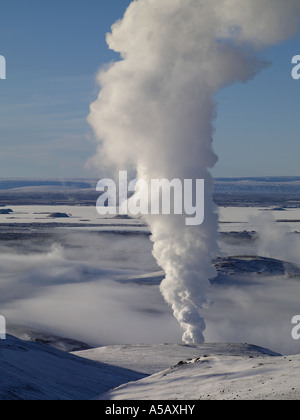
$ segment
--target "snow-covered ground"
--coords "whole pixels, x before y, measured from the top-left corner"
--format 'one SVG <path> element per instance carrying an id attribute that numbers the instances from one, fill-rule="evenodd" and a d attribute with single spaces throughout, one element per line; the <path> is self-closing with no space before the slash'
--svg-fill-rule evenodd
<path id="1" fill-rule="evenodd" d="M 290 356 L 281 356 L 269 350 L 246 344 L 205 344 L 192 346 L 175 344 L 110 346 L 69 353 L 55 349 L 51 346 L 35 342 L 24 341 L 8 335 L 6 340 L 0 341 L 0 400 L 85 400 L 89 399 L 112 400 L 151 400 L 252 399 L 300 399 L 300 384 L 298 374 L 300 362 L 300 355 Z"/>
<path id="2" fill-rule="evenodd" d="M 33 343 L 21 340 L 8 335 L 6 340 L 0 340 L 0 400 L 82 400 L 91 399 L 117 385 L 144 377 L 145 375 L 122 368 L 89 361 L 40 343 Z"/>
<path id="3" fill-rule="evenodd" d="M 244 344 L 218 344 L 205 344 L 192 346 L 184 345 L 154 345 L 112 346 L 78 352 L 74 353 L 81 357 L 116 365 L 123 368 L 137 370 L 151 375 L 144 379 L 121 386 L 97 397 L 106 400 L 172 400 L 227 399 L 300 399 L 300 383 L 298 373 L 300 362 L 300 355 L 286 357 L 256 346 Z"/>
<path id="4" fill-rule="evenodd" d="M 184 363 L 180 362 L 177 366 L 172 367 L 139 381 L 123 385 L 98 397 L 99 400 L 201 400 L 269 400 L 277 400 L 298 400 L 300 396 L 300 385 L 299 376 L 300 356 L 278 357 L 257 356 L 256 352 L 252 354 L 241 347 L 238 356 L 226 355 L 226 351 L 221 355 L 215 353 L 211 345 L 211 350 L 203 355 L 203 351 L 195 358 Z"/>
<path id="5" fill-rule="evenodd" d="M 138 219 L 134 219 L 110 216 L 100 216 L 96 210 L 96 206 L 82 206 L 38 205 L 33 206 L 25 205 L 14 205 L 10 207 L 0 207 L 0 211 L 13 210 L 8 214 L 0 214 L 0 225 L 10 225 L 15 224 L 16 228 L 21 226 L 24 228 L 33 228 L 41 224 L 40 228 L 47 229 L 47 225 L 51 224 L 50 228 L 75 228 L 79 230 L 110 231 L 129 231 L 140 232 L 142 231 L 149 232 L 149 229 L 145 226 L 144 222 Z"/>
<path id="6" fill-rule="evenodd" d="M 289 230 L 293 232 L 296 231 L 300 231 L 300 208 L 291 208 L 281 209 L 269 207 L 219 207 L 219 220 L 220 224 L 219 228 L 221 232 L 229 232 L 233 231 L 237 232 L 245 230 L 250 231 L 259 231 L 263 223 L 274 221 L 281 228 Z"/>
<path id="7" fill-rule="evenodd" d="M 204 343 L 195 345 L 173 344 L 149 345 L 133 345 L 107 346 L 74 352 L 73 354 L 86 359 L 108 364 L 112 364 L 116 366 L 141 372 L 150 375 L 154 374 L 181 363 L 210 354 L 221 357 L 226 356 L 233 356 L 237 357 L 241 355 L 248 357 L 258 357 L 264 355 L 275 356 L 279 356 L 279 354 L 257 346 L 237 343 L 227 344 L 223 343 L 215 344 Z"/>

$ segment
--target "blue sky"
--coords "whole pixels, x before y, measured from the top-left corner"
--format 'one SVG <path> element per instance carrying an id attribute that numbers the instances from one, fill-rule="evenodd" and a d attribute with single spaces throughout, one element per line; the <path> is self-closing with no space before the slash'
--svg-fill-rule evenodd
<path id="1" fill-rule="evenodd" d="M 95 145 L 91 140 L 91 130 L 86 121 L 90 104 L 99 93 L 94 79 L 98 69 L 104 64 L 118 58 L 106 47 L 105 36 L 114 22 L 122 16 L 131 0 L 3 0 L 1 4 L 0 45 L 0 54 L 7 58 L 7 80 L 0 80 L 0 178 L 81 178 L 95 175 L 85 166 L 87 159 L 94 154 Z M 299 162 L 300 151 L 299 130 L 299 119 L 300 81 L 293 80 L 291 76 L 291 58 L 300 53 L 300 34 L 291 40 L 264 52 L 264 57 L 274 64 L 246 85 L 234 85 L 217 94 L 218 116 L 215 122 L 214 147 L 220 159 L 212 173 L 219 177 L 249 176 L 300 175 Z"/>
<path id="2" fill-rule="evenodd" d="M 297 176 L 300 172 L 299 158 L 300 154 L 300 80 L 294 80 L 291 76 L 292 65 L 291 61 L 293 56 L 300 54 L 300 35 L 297 36 L 277 46 L 271 48 L 263 52 L 262 58 L 270 62 L 270 66 L 259 74 L 256 78 L 246 84 L 238 84 L 229 87 L 220 92 L 217 97 L 218 105 L 218 115 L 215 125 L 214 146 L 220 159 L 213 172 L 215 176 L 237 177 L 242 176 Z"/>

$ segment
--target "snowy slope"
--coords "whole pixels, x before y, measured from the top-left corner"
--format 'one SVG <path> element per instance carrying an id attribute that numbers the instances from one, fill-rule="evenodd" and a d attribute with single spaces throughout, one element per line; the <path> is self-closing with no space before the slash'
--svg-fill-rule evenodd
<path id="1" fill-rule="evenodd" d="M 11 336 L 7 336 L 7 340 L 0 340 L 0 400 L 81 400 L 90 399 L 114 387 L 132 380 L 140 379 L 145 375 L 125 369 L 92 362 L 39 343 L 26 342 Z"/>
<path id="2" fill-rule="evenodd" d="M 181 362 L 177 365 L 139 381 L 123 385 L 97 398 L 101 400 L 208 400 L 231 400 L 235 399 L 250 400 L 282 399 L 286 400 L 291 399 L 298 400 L 300 396 L 300 386 L 299 377 L 300 355 L 284 357 L 273 357 L 265 355 L 257 356 L 256 350 L 253 355 L 241 352 L 239 356 L 226 355 L 226 347 L 223 355 L 207 354 L 185 362 Z"/>
<path id="3" fill-rule="evenodd" d="M 24 341 L 8 335 L 7 340 L 0 341 L 0 400 L 22 399 L 27 400 L 84 400 L 88 399 L 121 400 L 229 399 L 298 399 L 300 395 L 300 385 L 298 375 L 300 363 L 300 355 L 284 357 L 265 349 L 256 346 L 244 344 L 204 344 L 192 346 L 175 344 L 153 345 L 111 346 L 87 350 L 71 354 L 57 350 L 43 344 Z M 154 373 L 151 377 L 145 374 Z"/>
<path id="4" fill-rule="evenodd" d="M 86 350 L 90 348 L 89 344 L 75 340 L 63 337 L 57 336 L 57 335 L 20 325 L 10 324 L 6 326 L 7 333 L 21 340 L 39 343 L 46 344 L 56 349 L 64 352 L 68 352 Z"/>
<path id="5" fill-rule="evenodd" d="M 151 345 L 130 345 L 110 346 L 75 352 L 73 354 L 92 360 L 117 366 L 148 374 L 153 374 L 171 367 L 182 361 L 199 357 L 210 354 L 217 356 L 229 355 L 234 356 L 242 355 L 255 357 L 263 355 L 278 356 L 278 354 L 273 352 L 256 346 L 245 344 L 212 344 L 206 343 L 195 345 L 173 344 Z"/>

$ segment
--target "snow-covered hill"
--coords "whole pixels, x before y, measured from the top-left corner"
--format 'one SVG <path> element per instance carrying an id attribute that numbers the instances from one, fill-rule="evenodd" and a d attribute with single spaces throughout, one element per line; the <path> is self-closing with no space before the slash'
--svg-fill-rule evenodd
<path id="1" fill-rule="evenodd" d="M 6 340 L 0 341 L 0 400 L 86 400 L 90 399 L 111 400 L 150 400 L 249 399 L 299 399 L 300 395 L 299 369 L 300 363 L 300 355 L 290 356 L 282 356 L 263 348 L 246 344 L 221 344 L 182 345 L 176 344 L 110 346 L 76 352 L 71 354 L 40 343 L 24 341 L 8 335 Z"/>
<path id="2" fill-rule="evenodd" d="M 86 350 L 90 348 L 89 344 L 75 340 L 63 337 L 43 331 L 36 329 L 20 325 L 10 324 L 6 326 L 7 333 L 12 336 L 21 340 L 45 344 L 56 349 L 64 352 L 68 352 Z"/>
<path id="3" fill-rule="evenodd" d="M 224 400 L 240 399 L 244 400 L 291 399 L 298 400 L 300 396 L 300 386 L 299 377 L 300 355 L 290 356 L 277 356 L 267 355 L 268 351 L 254 346 L 240 345 L 204 345 L 201 352 L 201 346 L 197 346 L 198 357 L 185 361 L 181 361 L 175 366 L 138 381 L 123 385 L 100 396 L 98 400 Z"/>
<path id="4" fill-rule="evenodd" d="M 77 352 L 76 354 L 90 359 L 117 365 L 124 368 L 129 368 L 153 375 L 138 381 L 122 385 L 101 395 L 96 399 L 103 400 L 203 400 L 266 399 L 299 399 L 300 395 L 299 369 L 300 365 L 300 355 L 288 356 L 283 356 L 263 348 L 246 344 L 220 344 L 180 345 L 173 344 L 157 345 L 111 346 Z"/>
<path id="5" fill-rule="evenodd" d="M 148 374 L 153 374 L 171 367 L 181 362 L 210 354 L 216 356 L 235 356 L 256 357 L 264 355 L 275 356 L 279 356 L 279 354 L 257 346 L 245 344 L 212 344 L 206 343 L 204 344 L 191 345 L 177 344 L 147 345 L 130 345 L 110 346 L 75 352 L 73 354 L 87 359 L 121 367 Z"/>
<path id="6" fill-rule="evenodd" d="M 91 399 L 104 392 L 123 383 L 139 379 L 146 376 L 126 369 L 86 360 L 43 344 L 24 341 L 8 335 L 6 340 L 0 340 L 0 400 L 80 400 Z"/>

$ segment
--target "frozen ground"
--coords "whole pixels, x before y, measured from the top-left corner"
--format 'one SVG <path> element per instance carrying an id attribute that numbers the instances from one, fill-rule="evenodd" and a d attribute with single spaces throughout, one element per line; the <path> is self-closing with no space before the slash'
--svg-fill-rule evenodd
<path id="1" fill-rule="evenodd" d="M 91 399 L 120 400 L 174 400 L 225 399 L 298 399 L 300 395 L 300 386 L 297 374 L 300 360 L 300 355 L 285 357 L 256 346 L 244 344 L 205 344 L 192 346 L 171 344 L 161 345 L 139 345 L 111 346 L 77 352 L 70 354 L 40 343 L 33 343 L 8 336 L 6 340 L 0 341 L 0 400 L 82 400 Z"/>
<path id="2" fill-rule="evenodd" d="M 86 359 L 114 365 L 127 369 L 135 370 L 150 375 L 154 374 L 181 363 L 210 354 L 221 357 L 226 356 L 232 356 L 237 357 L 241 355 L 248 357 L 258 357 L 263 355 L 276 356 L 280 354 L 253 345 L 243 344 L 213 344 L 205 343 L 196 345 L 172 344 L 150 345 L 133 345 L 109 346 L 74 352 L 73 354 Z"/>
<path id="3" fill-rule="evenodd" d="M 139 381 L 123 385 L 98 397 L 98 399 L 111 400 L 239 400 L 277 400 L 298 400 L 300 396 L 300 386 L 298 373 L 300 360 L 299 355 L 288 357 L 272 357 L 252 355 L 241 346 L 236 345 L 236 352 L 240 354 L 235 356 L 227 355 L 225 350 L 221 355 L 212 348 L 205 355 L 199 351 L 199 356 L 153 375 Z"/>
<path id="4" fill-rule="evenodd" d="M 145 375 L 125 369 L 93 362 L 75 356 L 65 352 L 54 349 L 44 344 L 23 341 L 8 335 L 6 340 L 0 340 L 0 400 L 82 400 L 91 399 L 117 385 L 141 378 Z"/>

